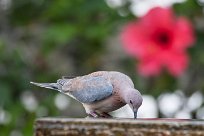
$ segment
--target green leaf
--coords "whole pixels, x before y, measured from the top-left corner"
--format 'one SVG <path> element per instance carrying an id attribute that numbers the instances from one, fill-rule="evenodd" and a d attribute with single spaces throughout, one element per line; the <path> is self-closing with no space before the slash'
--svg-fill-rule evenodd
<path id="1" fill-rule="evenodd" d="M 63 23 L 65 24 L 57 24 L 49 26 L 46 30 L 43 35 L 44 37 L 45 42 L 53 42 L 57 44 L 61 44 L 65 43 L 74 37 L 77 31 L 76 27 L 74 25 Z"/>

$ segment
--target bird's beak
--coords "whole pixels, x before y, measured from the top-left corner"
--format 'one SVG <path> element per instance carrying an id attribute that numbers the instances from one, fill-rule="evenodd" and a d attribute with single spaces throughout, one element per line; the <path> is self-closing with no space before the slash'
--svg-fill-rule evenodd
<path id="1" fill-rule="evenodd" d="M 134 117 L 136 120 L 137 116 L 137 111 L 134 111 Z"/>

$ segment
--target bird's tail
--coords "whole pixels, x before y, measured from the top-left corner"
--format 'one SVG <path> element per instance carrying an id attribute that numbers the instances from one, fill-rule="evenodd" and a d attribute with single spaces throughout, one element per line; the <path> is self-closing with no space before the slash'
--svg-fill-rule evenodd
<path id="1" fill-rule="evenodd" d="M 60 91 L 61 90 L 61 86 L 57 83 L 42 83 L 30 82 L 30 83 L 40 87 L 51 89 Z"/>

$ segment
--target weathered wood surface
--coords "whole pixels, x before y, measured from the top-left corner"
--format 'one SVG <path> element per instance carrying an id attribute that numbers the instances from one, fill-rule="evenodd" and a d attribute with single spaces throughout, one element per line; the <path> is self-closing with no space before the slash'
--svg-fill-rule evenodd
<path id="1" fill-rule="evenodd" d="M 136 119 L 138 120 L 130 119 L 83 119 L 61 118 L 42 118 L 36 120 L 35 125 L 35 136 L 204 136 L 204 121 L 198 120 L 184 120 L 164 119 Z"/>

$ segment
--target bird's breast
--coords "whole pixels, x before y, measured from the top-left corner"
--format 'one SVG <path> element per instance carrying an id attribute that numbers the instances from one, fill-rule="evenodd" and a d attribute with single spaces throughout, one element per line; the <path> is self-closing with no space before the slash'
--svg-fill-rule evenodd
<path id="1" fill-rule="evenodd" d="M 85 109 L 87 112 L 92 111 L 102 112 L 106 112 L 106 113 L 114 111 L 120 108 L 125 105 L 125 104 L 117 94 L 113 94 L 113 95 L 105 99 L 94 103 L 88 104 L 83 104 L 85 108 Z"/>

